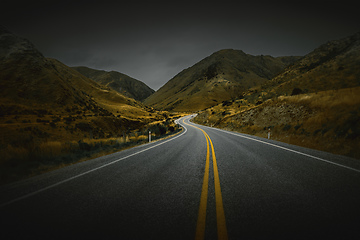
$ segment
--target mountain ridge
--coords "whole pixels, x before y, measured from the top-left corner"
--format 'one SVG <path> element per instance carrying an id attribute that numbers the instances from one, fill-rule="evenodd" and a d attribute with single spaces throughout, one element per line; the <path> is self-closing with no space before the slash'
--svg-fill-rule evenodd
<path id="1" fill-rule="evenodd" d="M 174 132 L 177 128 L 170 119 L 174 116 L 164 112 L 157 112 L 132 98 L 126 96 L 85 76 L 55 59 L 47 58 L 28 40 L 15 35 L 0 26 L 0 171 L 0 184 L 58 168 L 73 163 L 110 153 L 145 142 L 148 136 L 148 128 L 152 131 L 155 137 Z"/>
<path id="2" fill-rule="evenodd" d="M 98 70 L 83 66 L 71 67 L 85 76 L 103 85 L 107 86 L 116 91 L 128 97 L 134 98 L 135 100 L 142 101 L 148 97 L 155 92 L 155 91 L 148 86 L 143 82 L 128 76 L 128 75 L 115 71 L 110 71 Z"/>
<path id="3" fill-rule="evenodd" d="M 284 69 L 281 73 L 263 84 L 250 89 L 240 98 L 225 102 L 199 112 L 195 122 L 206 125 L 267 138 L 270 130 L 272 139 L 292 144 L 330 152 L 360 159 L 360 110 L 360 32 L 348 37 L 328 42 L 319 46 L 293 64 Z"/>
<path id="4" fill-rule="evenodd" d="M 270 79 L 280 72 L 286 66 L 287 62 L 292 62 L 291 58 L 297 59 L 297 57 L 290 57 L 275 58 L 271 56 L 255 56 L 247 54 L 240 50 L 224 49 L 214 53 L 188 68 L 183 70 L 171 79 L 157 91 L 143 102 L 155 108 L 176 111 L 197 111 L 237 97 L 250 88 L 261 84 Z"/>
<path id="5" fill-rule="evenodd" d="M 0 141 L 0 146 L 11 146 L 15 147 L 36 146 L 45 141 L 58 141 L 81 140 L 85 138 L 97 139 L 123 135 L 123 133 L 140 128 L 151 122 L 162 120 L 164 116 L 160 115 L 133 99 L 123 95 L 86 77 L 75 70 L 55 59 L 45 58 L 29 40 L 17 36 L 2 28 L 0 32 L 0 127 L 2 134 Z"/>
<path id="6" fill-rule="evenodd" d="M 299 89 L 303 93 L 307 93 L 321 91 L 355 87 L 360 85 L 360 70 L 358 67 L 360 64 L 360 58 L 359 54 L 360 50 L 360 31 L 350 36 L 341 39 L 330 41 L 321 45 L 287 68 L 280 74 L 275 77 L 270 81 L 261 86 L 261 91 L 265 91 L 272 96 L 291 95 L 295 88 Z M 260 86 L 258 90 L 260 91 Z"/>

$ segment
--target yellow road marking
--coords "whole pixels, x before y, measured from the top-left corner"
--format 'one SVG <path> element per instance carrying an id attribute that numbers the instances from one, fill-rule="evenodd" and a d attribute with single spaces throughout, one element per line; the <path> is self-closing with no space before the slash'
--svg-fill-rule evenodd
<path id="1" fill-rule="evenodd" d="M 205 171 L 203 181 L 201 196 L 200 201 L 199 211 L 198 215 L 196 231 L 195 238 L 196 240 L 200 240 L 204 239 L 205 234 L 206 218 L 207 199 L 208 193 L 209 170 L 209 158 L 210 154 L 209 147 L 209 142 L 207 138 L 206 137 L 207 143 L 207 153 L 206 158 Z"/>
<path id="2" fill-rule="evenodd" d="M 219 240 L 223 240 L 228 239 L 226 224 L 225 215 L 223 206 L 223 202 L 221 192 L 220 181 L 219 177 L 218 170 L 215 153 L 214 149 L 213 144 L 209 136 L 206 134 L 208 138 L 211 145 L 212 151 L 213 162 L 214 178 L 215 191 L 216 207 L 217 224 L 218 238 Z"/>
<path id="3" fill-rule="evenodd" d="M 195 240 L 203 240 L 205 235 L 206 217 L 207 198 L 208 194 L 209 164 L 210 155 L 209 144 L 210 143 L 213 162 L 215 192 L 217 224 L 218 240 L 227 240 L 228 238 L 226 224 L 225 215 L 223 206 L 223 202 L 221 192 L 220 182 L 217 163 L 215 153 L 214 147 L 211 139 L 207 133 L 202 129 L 184 122 L 184 124 L 191 126 L 198 129 L 202 131 L 206 139 L 207 143 L 207 151 L 205 169 L 201 195 L 200 202 L 197 224 L 195 238 Z"/>

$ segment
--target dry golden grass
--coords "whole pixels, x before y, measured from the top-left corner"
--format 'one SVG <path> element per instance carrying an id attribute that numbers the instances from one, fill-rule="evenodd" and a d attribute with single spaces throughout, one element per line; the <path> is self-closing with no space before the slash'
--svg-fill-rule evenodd
<path id="1" fill-rule="evenodd" d="M 52 157 L 59 156 L 63 151 L 63 143 L 56 141 L 49 141 L 41 143 L 40 143 L 38 147 L 41 155 L 48 157 Z"/>
<path id="2" fill-rule="evenodd" d="M 296 103 L 304 105 L 308 105 L 314 108 L 322 108 L 343 107 L 347 105 L 349 106 L 358 105 L 360 104 L 360 87 L 356 87 L 352 88 L 348 88 L 336 90 L 323 91 L 316 93 L 307 94 L 303 94 L 292 96 L 280 96 L 277 100 L 284 100 L 288 101 L 292 103 Z"/>
<path id="3" fill-rule="evenodd" d="M 87 158 L 95 153 L 106 152 L 121 148 L 129 142 L 137 142 L 146 138 L 139 133 L 147 128 L 149 123 L 159 121 L 166 121 L 170 114 L 156 111 L 140 103 L 86 77 L 56 60 L 44 58 L 31 44 L 25 43 L 26 49 L 13 48 L 20 53 L 8 55 L 0 64 L 0 155 L 0 166 L 1 178 L 6 175 L 26 175 L 30 169 L 36 169 L 41 166 L 56 166 L 70 163 L 82 158 Z M 10 36 L 15 42 L 23 40 L 14 36 Z M 126 134 L 125 140 L 120 139 Z"/>
<path id="4" fill-rule="evenodd" d="M 233 102 L 228 106 L 224 104 L 202 111 L 196 119 L 197 122 L 204 124 L 255 135 L 266 138 L 268 128 L 271 128 L 272 136 L 273 139 L 293 144 L 357 158 L 360 158 L 360 87 L 350 88 L 290 96 L 282 96 L 267 101 L 257 106 L 252 105 L 243 100 L 244 105 L 238 104 L 239 100 Z"/>
<path id="5" fill-rule="evenodd" d="M 112 129 L 118 125 L 116 124 L 112 127 L 107 125 L 113 122 L 112 118 L 103 119 L 107 121 L 97 123 L 100 128 L 93 129 L 92 134 L 81 128 L 77 127 L 79 123 L 84 122 L 84 117 L 75 120 L 69 123 L 64 122 L 62 118 L 56 123 L 56 127 L 52 127 L 49 122 L 27 122 L 30 116 L 26 116 L 26 123 L 23 123 L 25 117 L 20 115 L 17 119 L 12 116 L 8 116 L 0 120 L 0 130 L 7 139 L 1 137 L 0 148 L 0 184 L 39 174 L 44 172 L 62 167 L 67 165 L 101 156 L 125 149 L 130 147 L 148 142 L 148 132 L 151 128 L 153 140 L 172 134 L 179 130 L 170 116 L 166 121 L 162 120 L 155 121 L 147 125 L 138 125 L 143 128 L 130 131 L 120 131 L 117 136 L 112 136 L 107 133 L 114 133 Z M 98 117 L 92 116 L 87 118 L 85 123 L 102 120 Z M 43 116 L 42 120 L 50 119 L 54 116 Z M 160 114 L 168 116 L 166 111 Z M 109 130 L 105 130 L 106 126 L 108 126 Z"/>

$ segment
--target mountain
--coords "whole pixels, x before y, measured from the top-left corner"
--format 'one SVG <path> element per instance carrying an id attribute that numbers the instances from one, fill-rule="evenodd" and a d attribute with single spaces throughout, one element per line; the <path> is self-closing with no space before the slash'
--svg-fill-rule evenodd
<path id="1" fill-rule="evenodd" d="M 105 101 L 134 105 L 138 104 L 135 101 L 113 91 L 87 78 L 56 60 L 46 58 L 27 40 L 16 36 L 5 30 L 0 31 L 0 80 L 0 98 L 2 104 L 15 104 L 19 106 L 31 108 L 35 105 L 39 105 L 50 106 L 56 109 L 61 109 L 67 106 L 84 105 L 95 97 Z"/>
<path id="2" fill-rule="evenodd" d="M 224 101 L 238 97 L 245 91 L 250 88 L 261 84 L 271 79 L 283 70 L 289 64 L 299 58 L 297 57 L 286 57 L 276 58 L 269 56 L 254 56 L 247 54 L 240 50 L 226 49 L 213 53 L 211 56 L 207 57 L 191 67 L 184 70 L 178 74 L 152 95 L 143 102 L 153 107 L 160 109 L 179 111 L 194 111 L 203 109 L 215 105 Z"/>
<path id="3" fill-rule="evenodd" d="M 262 85 L 261 88 L 267 92 L 271 92 L 274 95 L 291 95 L 296 88 L 298 92 L 307 93 L 346 88 L 355 87 L 360 85 L 360 32 L 351 36 L 338 40 L 330 41 L 320 46 L 286 69 L 280 74 L 267 83 Z"/>
<path id="4" fill-rule="evenodd" d="M 55 59 L 45 58 L 30 41 L 15 35 L 0 26 L 0 161 L 0 184 L 76 162 L 120 150 L 146 140 L 148 136 L 148 129 L 152 129 L 153 134 L 157 136 L 173 131 L 177 128 L 171 120 L 171 116 L 165 112 L 159 113 L 137 101 L 91 79 Z"/>
<path id="5" fill-rule="evenodd" d="M 267 138 L 269 128 L 272 139 L 302 146 L 344 155 L 360 159 L 360 67 L 360 32 L 351 36 L 338 40 L 330 41 L 320 46 L 294 63 L 272 79 L 259 86 L 251 88 L 240 98 L 225 102 L 200 112 L 195 121 L 202 124 L 259 136 Z"/>
<path id="6" fill-rule="evenodd" d="M 140 81 L 130 77 L 124 74 L 114 71 L 106 72 L 108 71 L 97 70 L 86 67 L 78 66 L 80 67 L 71 67 L 82 74 L 87 77 L 103 85 L 107 86 L 116 91 L 128 97 L 133 98 L 138 101 L 143 101 L 148 97 L 155 92 L 154 90 L 149 87 L 144 83 Z"/>
<path id="7" fill-rule="evenodd" d="M 35 156 L 41 156 L 43 144 L 53 144 L 54 148 L 58 147 L 56 156 L 65 152 L 80 148 L 78 142 L 87 139 L 91 141 L 97 141 L 101 139 L 118 138 L 131 131 L 144 128 L 148 123 L 165 119 L 164 114 L 159 114 L 133 99 L 119 93 L 86 77 L 75 70 L 54 59 L 45 58 L 35 47 L 32 43 L 25 39 L 17 36 L 0 26 L 0 156 L 1 154 L 0 165 L 7 161 L 22 159 L 30 159 L 34 160 Z M 47 146 L 44 151 L 48 152 L 51 147 Z M 50 153 L 49 159 L 54 158 Z"/>

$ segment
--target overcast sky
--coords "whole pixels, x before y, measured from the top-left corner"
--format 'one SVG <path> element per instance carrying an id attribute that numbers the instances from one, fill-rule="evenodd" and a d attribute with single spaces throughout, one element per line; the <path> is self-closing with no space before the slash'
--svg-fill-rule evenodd
<path id="1" fill-rule="evenodd" d="M 97 69 L 110 70 L 121 72 L 144 82 L 152 88 L 156 90 L 182 70 L 191 66 L 202 59 L 221 49 L 238 49 L 253 55 L 270 55 L 274 56 L 305 55 L 320 45 L 328 41 L 346 37 L 360 31 L 360 18 L 357 2 L 335 1 L 268 1 L 264 3 L 260 1 L 227 1 L 223 0 L 213 1 L 133 1 L 129 4 L 122 1 L 75 1 L 25 1 L 4 0 L 1 4 L 0 24 L 15 34 L 27 38 L 47 57 L 55 58 L 70 66 L 85 66 Z"/>

